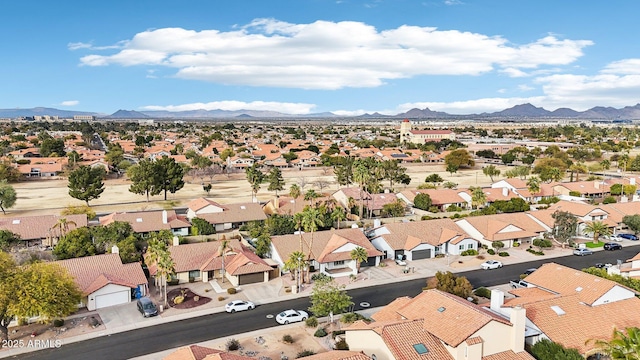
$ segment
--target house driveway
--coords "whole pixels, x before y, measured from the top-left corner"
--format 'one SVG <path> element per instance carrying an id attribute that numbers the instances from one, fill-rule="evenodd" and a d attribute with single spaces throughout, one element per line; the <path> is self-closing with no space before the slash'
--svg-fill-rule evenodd
<path id="1" fill-rule="evenodd" d="M 136 300 L 132 300 L 130 303 L 98 309 L 97 312 L 102 320 L 107 329 L 111 329 L 123 327 L 135 327 L 140 323 L 147 321 L 152 321 L 153 318 L 144 318 L 137 309 Z"/>

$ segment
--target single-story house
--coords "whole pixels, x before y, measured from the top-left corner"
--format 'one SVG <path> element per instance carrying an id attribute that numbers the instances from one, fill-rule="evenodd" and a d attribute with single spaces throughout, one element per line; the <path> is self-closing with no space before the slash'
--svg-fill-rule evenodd
<path id="1" fill-rule="evenodd" d="M 309 249 L 311 248 L 310 256 L 312 269 L 318 269 L 323 273 L 333 277 L 357 275 L 357 262 L 350 257 L 351 251 L 359 246 L 367 250 L 368 260 L 359 265 L 363 267 L 378 265 L 384 253 L 377 250 L 369 241 L 361 229 L 349 229 L 334 230 L 279 236 L 272 237 L 271 246 L 271 257 L 282 269 L 292 253 L 300 251 L 300 245 L 306 258 L 309 254 Z"/>
<path id="2" fill-rule="evenodd" d="M 428 194 L 432 202 L 432 206 L 436 207 L 441 211 L 447 211 L 448 207 L 455 206 L 465 209 L 469 208 L 470 204 L 461 195 L 460 197 L 461 190 L 447 189 L 422 189 L 418 190 L 405 190 L 397 194 L 398 198 L 404 201 L 410 206 L 414 206 L 414 199 L 419 194 Z"/>
<path id="3" fill-rule="evenodd" d="M 394 258 L 398 255 L 405 255 L 408 261 L 433 258 L 439 254 L 458 255 L 466 250 L 478 250 L 478 242 L 468 234 L 452 220 L 447 218 L 404 223 L 389 223 L 373 229 L 367 234 L 373 246 L 384 253 L 384 258 Z"/>
<path id="4" fill-rule="evenodd" d="M 86 306 L 91 311 L 106 307 L 128 303 L 137 296 L 144 296 L 148 291 L 148 282 L 139 262 L 123 264 L 118 253 L 105 254 L 64 260 L 53 262 L 68 270 L 83 294 L 82 306 Z"/>
<path id="5" fill-rule="evenodd" d="M 267 219 L 266 215 L 262 209 L 261 204 L 252 202 L 246 203 L 238 203 L 221 205 L 211 200 L 204 198 L 198 198 L 188 203 L 187 218 L 190 220 L 196 217 L 203 219 L 214 225 L 217 232 L 238 228 L 242 225 L 252 221 L 262 221 Z"/>
<path id="6" fill-rule="evenodd" d="M 105 226 L 117 221 L 126 222 L 130 224 L 134 232 L 142 234 L 164 230 L 169 230 L 175 235 L 180 235 L 184 236 L 188 235 L 191 225 L 185 217 L 177 215 L 174 210 L 157 211 L 119 212 L 115 212 L 99 218 L 100 224 Z"/>
<path id="7" fill-rule="evenodd" d="M 88 222 L 86 214 L 77 214 L 64 216 L 52 215 L 39 215 L 35 216 L 9 217 L 0 218 L 0 230 L 4 230 L 9 231 L 19 236 L 21 240 L 25 241 L 27 246 L 40 243 L 51 246 L 55 245 L 62 233 L 70 231 L 80 227 L 86 227 Z"/>
<path id="8" fill-rule="evenodd" d="M 456 222 L 464 231 L 482 244 L 491 247 L 494 241 L 501 241 L 505 248 L 512 247 L 515 242 L 522 243 L 528 243 L 537 237 L 541 237 L 548 230 L 543 225 L 529 216 L 525 213 L 505 213 L 500 214 L 470 217 L 465 218 Z"/>

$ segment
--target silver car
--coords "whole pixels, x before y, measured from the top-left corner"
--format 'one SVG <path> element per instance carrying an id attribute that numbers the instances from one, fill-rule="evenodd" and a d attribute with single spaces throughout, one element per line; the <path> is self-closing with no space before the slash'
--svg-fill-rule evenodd
<path id="1" fill-rule="evenodd" d="M 573 251 L 573 254 L 579 256 L 592 255 L 593 253 L 593 251 L 589 249 L 585 248 L 578 248 Z"/>

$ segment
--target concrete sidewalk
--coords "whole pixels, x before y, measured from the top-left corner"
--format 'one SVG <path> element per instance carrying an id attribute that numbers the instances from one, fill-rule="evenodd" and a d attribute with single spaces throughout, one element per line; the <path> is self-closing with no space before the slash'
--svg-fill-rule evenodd
<path id="1" fill-rule="evenodd" d="M 391 261 L 387 261 L 390 265 L 382 268 L 378 267 L 362 268 L 362 279 L 352 282 L 347 278 L 340 279 L 348 289 L 360 288 L 385 284 L 391 282 L 406 281 L 434 276 L 438 271 L 462 272 L 479 268 L 479 263 L 475 256 L 464 257 L 453 256 L 449 258 L 440 258 L 416 261 L 409 263 L 411 271 L 405 275 L 402 271 L 403 267 L 399 267 Z M 118 307 L 135 306 L 135 302 L 111 308 L 118 308 L 85 313 L 85 317 L 94 314 L 100 315 L 106 311 L 118 313 L 123 316 L 106 316 L 109 320 L 108 324 L 104 319 L 106 330 L 88 333 L 81 335 L 62 339 L 63 344 L 67 344 L 150 326 L 217 313 L 224 312 L 224 305 L 199 310 L 196 308 L 191 311 L 169 316 L 162 315 L 141 321 L 136 309 L 136 317 L 132 317 L 127 311 Z M 311 286 L 306 287 L 303 291 L 297 294 L 289 293 L 281 294 L 285 283 L 284 277 L 280 277 L 267 283 L 244 285 L 241 290 L 247 298 L 257 304 L 265 304 L 309 296 L 311 292 Z M 571 255 L 573 249 L 555 249 L 546 251 L 543 257 L 531 254 L 524 248 L 508 249 L 510 256 L 499 259 L 506 265 L 544 259 L 551 261 L 556 257 Z M 13 356 L 35 350 L 27 348 L 17 348 L 0 351 L 0 358 Z M 636 245 L 623 242 L 623 246 Z M 367 314 L 372 310 L 366 309 Z"/>

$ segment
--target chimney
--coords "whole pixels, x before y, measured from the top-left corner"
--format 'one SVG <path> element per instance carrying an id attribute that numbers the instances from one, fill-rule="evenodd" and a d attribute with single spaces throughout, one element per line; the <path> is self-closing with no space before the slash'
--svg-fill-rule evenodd
<path id="1" fill-rule="evenodd" d="M 279 208 L 279 198 L 280 197 L 276 196 L 273 201 L 275 210 L 277 211 Z"/>
<path id="2" fill-rule="evenodd" d="M 176 236 L 174 236 L 173 239 L 173 246 L 178 246 L 179 244 L 179 238 Z"/>
<path id="3" fill-rule="evenodd" d="M 599 189 L 600 187 L 600 181 L 598 180 L 594 180 L 594 187 L 595 189 Z"/>
<path id="4" fill-rule="evenodd" d="M 628 180 L 630 180 L 630 185 L 636 185 L 636 178 L 634 177 L 632 177 Z"/>
<path id="5" fill-rule="evenodd" d="M 162 222 L 163 224 L 167 224 L 168 222 L 168 217 L 167 212 L 168 211 L 164 210 L 162 212 Z"/>
<path id="6" fill-rule="evenodd" d="M 504 299 L 505 295 L 503 291 L 498 289 L 493 289 L 492 291 L 491 289 L 490 309 L 497 312 L 501 312 L 501 308 L 504 304 Z"/>
<path id="7" fill-rule="evenodd" d="M 119 249 L 117 245 L 113 245 L 111 249 L 111 253 L 114 254 L 119 254 Z"/>
<path id="8" fill-rule="evenodd" d="M 525 336 L 526 314 L 526 310 L 522 306 L 518 305 L 511 309 L 510 320 L 511 324 L 512 322 L 511 335 L 511 350 L 516 353 L 524 351 Z"/>
<path id="9" fill-rule="evenodd" d="M 504 187 L 502 189 L 502 195 L 506 197 L 507 195 L 508 197 L 509 189 L 505 187 Z"/>

